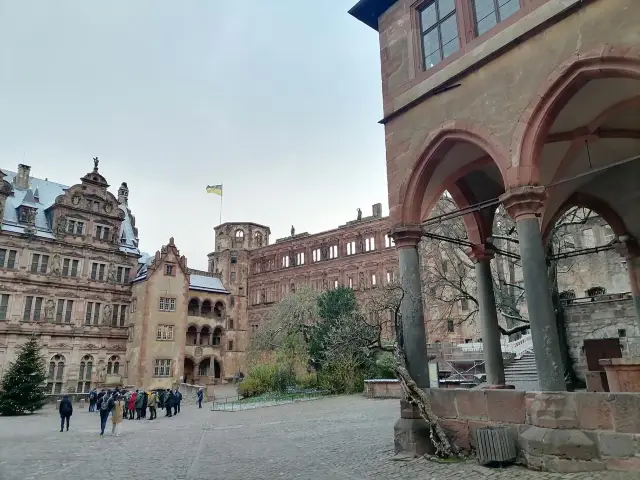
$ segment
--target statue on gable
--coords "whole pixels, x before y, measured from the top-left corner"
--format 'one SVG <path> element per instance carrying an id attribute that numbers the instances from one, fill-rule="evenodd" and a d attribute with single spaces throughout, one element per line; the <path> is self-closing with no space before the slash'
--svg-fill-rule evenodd
<path id="1" fill-rule="evenodd" d="M 295 229 L 293 225 L 291 226 L 291 230 L 290 232 L 292 237 L 295 236 Z"/>
<path id="2" fill-rule="evenodd" d="M 357 219 L 358 221 L 362 220 L 362 212 L 360 208 L 357 208 Z"/>
<path id="3" fill-rule="evenodd" d="M 95 157 L 93 158 L 94 166 L 94 171 L 97 172 L 98 170 L 99 161 L 99 157 Z"/>

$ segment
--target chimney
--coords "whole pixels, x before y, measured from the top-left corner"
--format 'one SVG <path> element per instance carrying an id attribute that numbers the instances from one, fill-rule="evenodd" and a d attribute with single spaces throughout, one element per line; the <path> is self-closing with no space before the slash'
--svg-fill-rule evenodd
<path id="1" fill-rule="evenodd" d="M 15 188 L 25 190 L 29 188 L 30 174 L 30 166 L 23 164 L 18 164 L 18 171 L 14 181 Z"/>
<path id="2" fill-rule="evenodd" d="M 382 207 L 381 203 L 377 203 L 372 206 L 372 212 L 373 216 L 377 218 L 382 216 Z"/>
<path id="3" fill-rule="evenodd" d="M 118 191 L 118 200 L 119 204 L 128 205 L 128 200 L 129 190 L 126 182 L 123 182 L 120 187 Z"/>

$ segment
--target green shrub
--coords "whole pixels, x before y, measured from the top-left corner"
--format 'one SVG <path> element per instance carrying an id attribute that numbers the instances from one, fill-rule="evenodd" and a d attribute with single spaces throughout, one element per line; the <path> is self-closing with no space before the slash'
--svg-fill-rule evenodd
<path id="1" fill-rule="evenodd" d="M 364 369 L 358 365 L 353 361 L 345 358 L 344 360 L 332 362 L 326 365 L 321 372 L 319 378 L 320 387 L 328 391 L 333 394 L 349 394 L 362 392 L 364 388 L 364 377 L 365 379 Z"/>
<path id="2" fill-rule="evenodd" d="M 310 389 L 317 388 L 318 384 L 318 376 L 314 373 L 306 373 L 298 376 L 296 380 L 296 384 L 298 388 L 305 389 Z"/>
<path id="3" fill-rule="evenodd" d="M 240 384 L 238 388 L 238 392 L 243 398 L 260 395 L 272 390 L 274 382 L 274 378 L 278 370 L 277 364 L 265 363 L 263 364 L 257 364 L 249 369 L 245 378 Z"/>
<path id="4" fill-rule="evenodd" d="M 395 378 L 394 368 L 395 362 L 392 352 L 382 352 L 378 358 L 375 363 L 376 368 L 375 377 L 383 379 L 391 379 Z"/>
<path id="5" fill-rule="evenodd" d="M 286 392 L 287 388 L 295 385 L 295 375 L 291 369 L 287 367 L 282 366 L 278 368 L 272 378 L 271 386 L 271 390 L 275 392 Z"/>

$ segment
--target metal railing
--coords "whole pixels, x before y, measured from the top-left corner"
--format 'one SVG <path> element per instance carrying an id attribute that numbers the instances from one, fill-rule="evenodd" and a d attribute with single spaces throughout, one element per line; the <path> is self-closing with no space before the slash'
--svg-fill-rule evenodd
<path id="1" fill-rule="evenodd" d="M 211 404 L 211 411 L 222 411 L 233 412 L 271 406 L 281 405 L 314 400 L 328 396 L 328 392 L 320 390 L 298 390 L 300 391 L 278 392 L 272 392 L 255 397 L 241 398 L 240 395 L 231 397 L 218 398 Z"/>

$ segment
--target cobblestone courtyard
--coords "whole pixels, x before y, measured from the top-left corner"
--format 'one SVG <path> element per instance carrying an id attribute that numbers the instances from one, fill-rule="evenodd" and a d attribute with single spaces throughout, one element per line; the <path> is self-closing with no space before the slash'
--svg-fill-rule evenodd
<path id="1" fill-rule="evenodd" d="M 598 473 L 563 475 L 531 472 L 516 467 L 503 470 L 485 469 L 471 461 L 461 464 L 436 464 L 423 460 L 393 461 L 392 427 L 398 415 L 398 402 L 394 400 L 370 400 L 355 396 L 335 398 L 233 413 L 215 412 L 189 405 L 175 418 L 159 417 L 157 421 L 124 421 L 121 437 L 98 438 L 99 416 L 78 410 L 74 413 L 70 432 L 58 433 L 59 420 L 53 408 L 29 417 L 0 418 L 0 480 L 25 480 L 43 477 L 51 480 L 97 478 L 130 478 L 163 480 L 186 479 L 350 479 L 566 479 L 637 479 L 637 474 Z"/>

